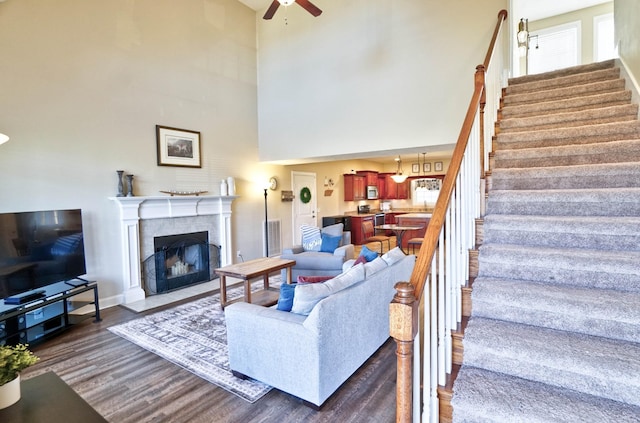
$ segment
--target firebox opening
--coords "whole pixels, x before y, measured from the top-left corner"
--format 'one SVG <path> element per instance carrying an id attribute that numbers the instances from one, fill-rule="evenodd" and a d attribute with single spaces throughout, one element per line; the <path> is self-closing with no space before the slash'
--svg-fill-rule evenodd
<path id="1" fill-rule="evenodd" d="M 220 247 L 208 243 L 208 231 L 154 237 L 154 254 L 146 259 L 143 264 L 145 290 L 147 295 L 151 295 L 168 292 L 188 286 L 211 280 L 212 270 L 219 266 L 220 260 Z"/>

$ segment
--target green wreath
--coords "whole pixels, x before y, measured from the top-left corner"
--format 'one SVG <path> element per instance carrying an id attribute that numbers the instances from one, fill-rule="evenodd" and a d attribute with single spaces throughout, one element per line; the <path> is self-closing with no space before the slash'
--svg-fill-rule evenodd
<path id="1" fill-rule="evenodd" d="M 303 187 L 300 192 L 300 198 L 302 202 L 306 204 L 307 202 L 308 204 L 311 199 L 311 193 L 309 188 L 307 187 Z"/>

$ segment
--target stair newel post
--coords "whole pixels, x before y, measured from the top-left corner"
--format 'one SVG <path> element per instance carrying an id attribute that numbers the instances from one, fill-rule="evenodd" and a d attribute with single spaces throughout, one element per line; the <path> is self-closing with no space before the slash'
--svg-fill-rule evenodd
<path id="1" fill-rule="evenodd" d="M 479 113 L 479 128 L 480 136 L 479 140 L 480 170 L 480 179 L 484 179 L 485 175 L 485 114 L 486 96 L 485 73 L 486 70 L 484 65 L 480 64 L 476 68 L 474 79 L 476 89 L 480 87 L 482 88 L 480 100 Z"/>
<path id="2" fill-rule="evenodd" d="M 399 282 L 395 285 L 396 293 L 390 305 L 390 336 L 394 338 L 397 345 L 396 353 L 397 359 L 396 418 L 397 423 L 410 423 L 412 419 L 412 405 L 413 367 L 413 347 L 418 328 L 418 311 L 419 305 L 416 299 L 413 285 L 408 282 Z"/>

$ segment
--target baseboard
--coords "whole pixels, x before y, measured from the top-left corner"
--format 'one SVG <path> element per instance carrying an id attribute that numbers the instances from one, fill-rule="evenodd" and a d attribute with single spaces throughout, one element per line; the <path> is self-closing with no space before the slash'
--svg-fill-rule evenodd
<path id="1" fill-rule="evenodd" d="M 615 59 L 616 65 L 620 68 L 621 72 L 621 76 L 629 83 L 632 94 L 632 103 L 636 104 L 640 104 L 640 84 L 638 80 L 630 71 L 625 61 L 621 58 Z M 640 119 L 640 110 L 637 117 Z"/>

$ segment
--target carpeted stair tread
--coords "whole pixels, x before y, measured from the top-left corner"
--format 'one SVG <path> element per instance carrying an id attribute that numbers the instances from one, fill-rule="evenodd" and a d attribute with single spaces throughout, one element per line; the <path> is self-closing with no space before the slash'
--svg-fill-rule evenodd
<path id="1" fill-rule="evenodd" d="M 598 81 L 581 85 L 528 92 L 520 94 L 515 94 L 504 97 L 503 102 L 504 106 L 517 105 L 527 103 L 536 103 L 571 97 L 587 96 L 600 93 L 620 91 L 625 89 L 625 80 L 620 78 L 615 80 Z"/>
<path id="2" fill-rule="evenodd" d="M 594 186 L 601 188 L 611 188 L 640 187 L 640 167 L 637 162 L 625 162 L 623 163 L 605 163 L 586 165 L 554 166 L 531 168 L 502 168 L 494 170 L 490 177 L 490 189 L 507 190 L 516 190 L 523 189 L 527 190 L 542 189 L 587 189 Z"/>
<path id="3" fill-rule="evenodd" d="M 640 293 L 588 289 L 572 286 L 565 286 L 510 279 L 486 278 L 476 278 L 473 285 L 472 300 L 473 316 L 543 327 L 552 329 L 573 331 L 578 333 L 640 343 Z"/>
<path id="4" fill-rule="evenodd" d="M 566 112 L 536 116 L 517 118 L 503 119 L 500 123 L 500 133 L 517 132 L 565 127 L 576 126 L 582 126 L 586 124 L 596 124 L 635 120 L 638 115 L 638 104 L 625 104 L 586 110 Z"/>
<path id="5" fill-rule="evenodd" d="M 640 139 L 613 141 L 583 145 L 569 145 L 550 147 L 524 148 L 509 150 L 499 150 L 494 153 L 494 169 L 501 168 L 517 168 L 551 166 L 588 164 L 595 163 L 607 163 L 635 161 L 640 161 Z"/>
<path id="6" fill-rule="evenodd" d="M 571 215 L 576 216 L 640 216 L 640 188 L 604 188 L 600 189 L 564 189 L 542 190 L 492 190 L 487 202 L 487 214 L 511 214 L 561 216 Z"/>
<path id="7" fill-rule="evenodd" d="M 615 60 L 607 60 L 605 61 L 597 62 L 586 64 L 578 65 L 570 67 L 541 73 L 509 78 L 508 85 L 512 86 L 534 82 L 564 77 L 578 74 L 595 72 L 599 70 L 611 68 L 615 66 Z"/>
<path id="8" fill-rule="evenodd" d="M 534 116 L 542 116 L 548 114 L 587 110 L 589 109 L 629 104 L 633 95 L 630 90 L 625 90 L 606 93 L 597 94 L 575 98 L 570 98 L 544 102 L 540 103 L 526 104 L 506 106 L 501 109 L 503 119 Z"/>
<path id="9" fill-rule="evenodd" d="M 636 121 L 619 122 L 563 128 L 550 129 L 535 131 L 530 131 L 506 133 L 497 134 L 496 141 L 497 149 L 509 149 L 557 146 L 573 144 L 587 144 L 610 141 L 635 139 L 640 137 L 640 121 Z"/>
<path id="10" fill-rule="evenodd" d="M 640 406 L 640 358 L 640 344 L 636 343 L 574 333 L 569 331 L 556 330 L 491 319 L 472 317 L 465 330 L 464 345 L 464 362 L 468 365 L 590 394 L 635 405 Z M 508 336 L 509 343 L 495 342 Z"/>
<path id="11" fill-rule="evenodd" d="M 547 78 L 539 80 L 519 83 L 511 85 L 505 88 L 505 95 L 519 94 L 527 92 L 552 89 L 553 88 L 560 88 L 574 85 L 606 80 L 618 79 L 620 76 L 620 69 L 616 67 L 607 68 L 590 72 L 585 72 L 552 78 Z"/>
<path id="12" fill-rule="evenodd" d="M 613 289 L 632 292 L 640 292 L 640 251 L 609 251 L 572 248 L 559 248 L 527 246 L 508 244 L 483 244 L 479 249 L 479 258 L 478 277 L 508 278 L 599 289 Z"/>
<path id="13" fill-rule="evenodd" d="M 566 389 L 551 386 L 503 374 L 463 365 L 456 379 L 452 401 L 453 409 L 453 421 L 461 423 L 533 423 L 574 423 L 578 422 L 601 423 L 637 423 L 640 419 L 640 407 L 635 406 Z M 464 391 L 464 396 L 458 393 Z"/>
<path id="14" fill-rule="evenodd" d="M 516 244 L 532 246 L 600 249 L 605 250 L 617 250 L 640 251 L 640 217 L 609 217 L 577 216 L 546 216 L 501 215 L 494 214 L 485 216 L 483 226 L 485 244 Z"/>

